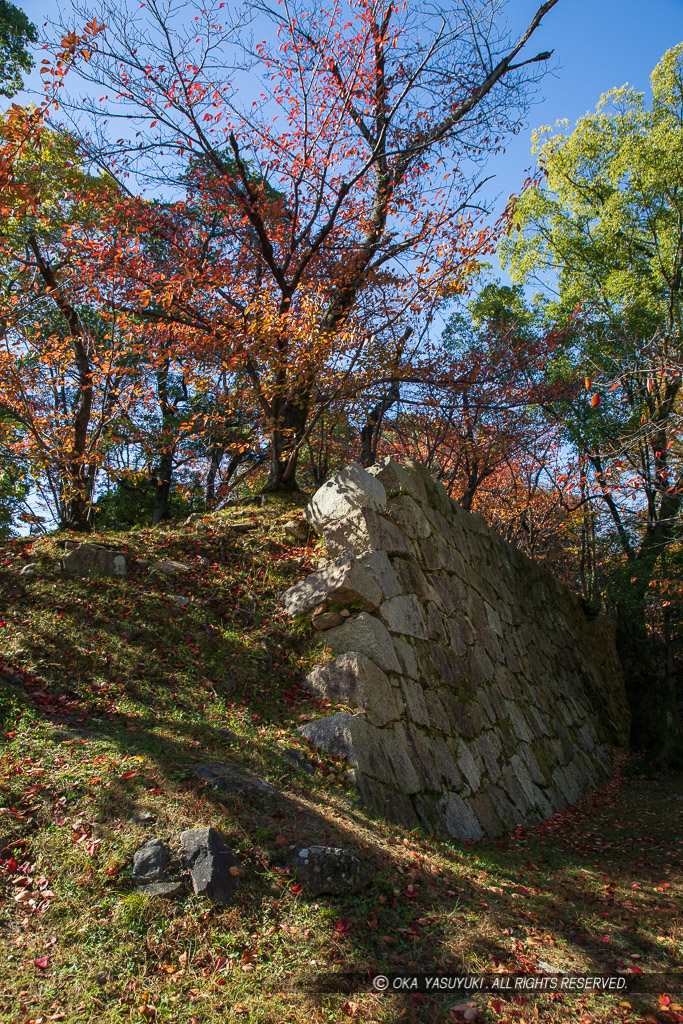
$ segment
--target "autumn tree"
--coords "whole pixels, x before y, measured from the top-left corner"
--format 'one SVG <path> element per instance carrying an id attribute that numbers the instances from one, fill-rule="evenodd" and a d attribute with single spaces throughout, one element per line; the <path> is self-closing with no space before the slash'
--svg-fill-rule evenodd
<path id="1" fill-rule="evenodd" d="M 271 445 L 267 489 L 295 488 L 297 457 L 320 416 L 344 393 L 358 394 L 358 378 L 349 383 L 370 338 L 389 338 L 401 324 L 431 316 L 434 301 L 465 287 L 480 255 L 491 248 L 490 234 L 475 223 L 472 170 L 521 122 L 528 84 L 549 54 L 523 55 L 527 43 L 555 0 L 542 3 L 525 32 L 513 40 L 503 30 L 498 0 L 449 4 L 442 12 L 418 0 L 400 5 L 372 0 L 338 0 L 320 13 L 299 3 L 245 5 L 244 15 L 266 39 L 254 47 L 240 25 L 224 25 L 225 5 L 184 3 L 170 11 L 154 0 L 136 9 L 118 5 L 76 8 L 76 18 L 96 16 L 108 27 L 83 74 L 90 97 L 71 94 L 71 108 L 90 151 L 115 173 L 136 175 L 148 187 L 180 183 L 190 156 L 202 162 L 191 188 L 184 179 L 172 224 L 148 225 L 146 230 L 165 232 L 172 256 L 168 272 L 145 282 L 142 266 L 129 268 L 159 319 L 188 326 L 231 367 L 245 375 L 263 415 Z M 121 139 L 109 130 L 124 120 L 136 130 Z M 391 279 L 380 303 L 372 298 Z"/>
<path id="2" fill-rule="evenodd" d="M 90 175 L 83 166 L 74 140 L 46 129 L 28 112 L 32 135 L 30 145 L 23 141 L 13 160 L 11 187 L 4 192 L 0 233 L 0 307 L 3 327 L 0 336 L 0 413 L 14 428 L 11 442 L 4 444 L 19 461 L 26 459 L 43 497 L 63 527 L 87 528 L 97 472 L 106 456 L 109 434 L 135 365 L 135 347 L 125 319 L 116 306 L 116 278 L 106 266 L 111 245 L 116 243 L 101 216 L 101 205 L 111 203 L 116 190 L 107 176 Z M 14 139 L 17 128 L 16 110 L 0 123 L 0 136 Z"/>
<path id="3" fill-rule="evenodd" d="M 671 657 L 659 657 L 645 626 L 649 591 L 659 575 L 667 576 L 666 562 L 683 529 L 683 463 L 681 459 L 681 390 L 683 367 L 683 44 L 667 52 L 652 74 L 652 104 L 628 86 L 603 95 L 596 112 L 581 119 L 572 131 L 544 129 L 537 138 L 537 154 L 546 182 L 528 189 L 520 198 L 513 217 L 518 231 L 505 246 L 512 272 L 520 280 L 549 276 L 558 282 L 559 297 L 548 309 L 555 322 L 571 323 L 571 343 L 554 365 L 556 376 L 575 380 L 574 396 L 558 410 L 567 438 L 576 448 L 585 482 L 608 516 L 621 556 L 621 570 L 612 580 L 620 616 L 622 645 L 633 712 L 634 738 L 663 762 L 683 757 L 683 749 Z"/>

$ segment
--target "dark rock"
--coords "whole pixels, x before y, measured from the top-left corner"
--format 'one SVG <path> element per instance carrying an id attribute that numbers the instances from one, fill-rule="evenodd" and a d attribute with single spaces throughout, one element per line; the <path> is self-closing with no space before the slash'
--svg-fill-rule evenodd
<path id="1" fill-rule="evenodd" d="M 142 825 L 151 824 L 156 821 L 156 817 L 151 812 L 140 811 L 142 812 L 136 812 L 128 818 L 128 824 L 138 824 Z"/>
<path id="2" fill-rule="evenodd" d="M 240 737 L 232 731 L 226 728 L 218 728 L 218 734 L 221 738 L 225 739 L 232 744 L 239 744 L 240 740 Z"/>
<path id="3" fill-rule="evenodd" d="M 371 871 L 367 864 L 355 854 L 340 848 L 333 848 L 322 846 L 312 846 L 302 849 L 297 855 L 292 866 L 293 872 L 307 894 L 312 896 L 324 893 L 343 895 L 356 893 L 371 880 Z"/>
<path id="4" fill-rule="evenodd" d="M 303 752 L 295 748 L 286 748 L 283 752 L 283 756 L 294 765 L 308 774 L 314 774 L 316 769 L 308 762 Z"/>
<path id="5" fill-rule="evenodd" d="M 145 884 L 138 887 L 137 891 L 145 895 L 152 897 L 157 896 L 165 898 L 171 898 L 177 896 L 183 891 L 184 887 L 181 882 L 152 882 L 154 883 Z"/>
<path id="6" fill-rule="evenodd" d="M 231 768 L 221 763 L 211 763 L 198 766 L 195 770 L 195 774 L 217 788 L 225 792 L 242 792 L 250 790 L 256 790 L 272 796 L 277 794 L 276 789 L 266 781 Z"/>
<path id="7" fill-rule="evenodd" d="M 195 894 L 206 895 L 215 903 L 228 904 L 237 888 L 239 871 L 237 863 L 222 834 L 212 827 L 202 827 L 182 832 L 180 838 L 182 850 L 189 868 Z"/>
<path id="8" fill-rule="evenodd" d="M 170 855 L 168 849 L 161 840 L 157 838 L 151 841 L 136 851 L 133 861 L 133 874 L 136 879 L 145 882 L 159 881 L 163 877 Z"/>

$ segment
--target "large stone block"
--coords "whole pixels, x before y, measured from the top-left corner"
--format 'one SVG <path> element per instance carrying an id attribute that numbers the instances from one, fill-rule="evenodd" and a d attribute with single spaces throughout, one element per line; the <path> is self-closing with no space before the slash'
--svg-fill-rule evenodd
<path id="1" fill-rule="evenodd" d="M 437 694 L 434 690 L 427 688 L 424 692 L 424 699 L 427 709 L 430 728 L 434 731 L 447 734 L 451 734 L 451 728 L 448 716 Z"/>
<path id="2" fill-rule="evenodd" d="M 417 827 L 420 823 L 412 802 L 410 796 L 385 785 L 359 771 L 356 776 L 356 785 L 362 801 L 367 811 L 375 816 L 400 824 L 411 830 Z"/>
<path id="3" fill-rule="evenodd" d="M 474 735 L 470 718 L 462 704 L 458 699 L 452 689 L 448 687 L 443 687 L 437 691 L 441 702 L 448 716 L 453 734 L 468 739 Z"/>
<path id="4" fill-rule="evenodd" d="M 429 638 L 441 643 L 442 644 L 448 644 L 450 637 L 446 624 L 449 620 L 445 620 L 439 611 L 437 605 L 433 602 L 427 602 L 425 610 L 426 616 L 426 624 Z"/>
<path id="5" fill-rule="evenodd" d="M 448 787 L 460 791 L 463 787 L 463 778 L 454 760 L 450 750 L 444 738 L 440 736 L 430 737 L 429 743 L 433 764 Z"/>
<path id="6" fill-rule="evenodd" d="M 477 766 L 473 756 L 469 748 L 465 742 L 461 740 L 457 747 L 456 758 L 457 764 L 468 783 L 472 792 L 476 792 L 479 787 L 481 779 L 481 774 Z"/>
<path id="7" fill-rule="evenodd" d="M 349 651 L 323 666 L 317 666 L 306 678 L 303 685 L 316 696 L 347 705 L 351 707 L 365 710 L 369 721 L 378 726 L 383 726 L 399 717 L 401 709 L 389 680 L 383 671 L 363 654 Z"/>
<path id="8" fill-rule="evenodd" d="M 427 628 L 422 610 L 415 594 L 401 595 L 382 602 L 377 613 L 389 631 L 396 635 L 414 637 L 420 639 L 427 639 L 428 635 Z"/>
<path id="9" fill-rule="evenodd" d="M 285 610 L 289 616 L 310 612 L 320 604 L 333 605 L 360 605 L 364 611 L 373 611 L 382 601 L 382 589 L 373 577 L 352 554 L 346 554 L 313 573 L 286 591 L 282 599 Z"/>
<path id="10" fill-rule="evenodd" d="M 357 718 L 347 712 L 342 712 L 335 715 L 322 718 L 309 722 L 297 729 L 314 747 L 325 750 L 333 756 L 346 758 L 349 764 L 357 765 L 357 756 L 354 742 L 357 726 Z"/>
<path id="11" fill-rule="evenodd" d="M 399 673 L 400 667 L 393 645 L 391 637 L 383 623 L 373 616 L 363 612 L 357 616 L 348 618 L 344 624 L 327 631 L 323 634 L 325 646 L 330 648 L 335 655 L 350 652 L 357 652 L 363 654 L 385 671 Z"/>
<path id="12" fill-rule="evenodd" d="M 394 558 L 394 568 L 401 586 L 401 591 L 408 594 L 413 593 L 422 601 L 432 600 L 441 607 L 441 599 L 436 589 L 432 586 L 431 579 L 420 569 L 415 560 L 404 558 Z"/>
<path id="13" fill-rule="evenodd" d="M 408 717 L 413 721 L 428 728 L 430 723 L 423 689 L 420 684 L 404 676 L 401 680 L 401 689 L 403 696 Z"/>
<path id="14" fill-rule="evenodd" d="M 420 728 L 413 724 L 409 724 L 406 730 L 409 743 L 409 751 L 412 763 L 417 767 L 417 771 L 425 789 L 437 792 L 441 790 L 441 773 L 434 763 L 432 756 L 429 738 Z"/>
<path id="15" fill-rule="evenodd" d="M 363 508 L 355 511 L 342 520 L 336 522 L 323 530 L 323 537 L 328 553 L 333 557 L 349 551 L 359 555 L 370 549 L 384 550 L 388 554 L 412 554 L 412 546 L 402 532 L 395 524 L 371 509 Z"/>
<path id="16" fill-rule="evenodd" d="M 349 764 L 355 766 L 362 772 L 380 780 L 388 785 L 396 787 L 397 783 L 386 749 L 384 737 L 391 734 L 379 730 L 369 724 L 362 715 L 351 715 L 344 712 L 310 722 L 299 728 L 299 732 L 317 748 L 328 752 L 333 756 L 345 757 Z"/>
<path id="17" fill-rule="evenodd" d="M 447 491 L 443 484 L 435 479 L 423 464 L 413 459 L 406 459 L 403 465 L 405 469 L 421 479 L 427 494 L 427 500 L 428 504 L 438 509 L 446 515 L 452 513 L 452 503 Z"/>
<path id="18" fill-rule="evenodd" d="M 396 521 L 404 533 L 412 539 L 427 538 L 431 533 L 431 525 L 425 513 L 410 495 L 401 495 L 388 499 L 386 511 L 389 516 Z"/>
<path id="19" fill-rule="evenodd" d="M 409 746 L 404 728 L 399 724 L 382 730 L 382 742 L 384 750 L 392 766 L 398 788 L 405 794 L 412 794 L 422 791 L 422 781 L 409 754 Z"/>
<path id="20" fill-rule="evenodd" d="M 470 805 L 477 819 L 480 823 L 489 838 L 496 838 L 503 834 L 505 829 L 498 816 L 491 800 L 484 792 L 479 792 L 473 796 L 469 800 Z"/>
<path id="21" fill-rule="evenodd" d="M 484 832 L 478 819 L 469 805 L 457 793 L 450 793 L 445 802 L 444 810 L 447 834 L 453 838 L 462 839 L 479 839 L 484 838 Z"/>
<path id="22" fill-rule="evenodd" d="M 514 731 L 517 737 L 524 742 L 530 743 L 534 738 L 529 726 L 518 704 L 510 700 L 506 700 L 506 709 Z"/>
<path id="23" fill-rule="evenodd" d="M 403 675 L 415 680 L 419 678 L 419 673 L 415 651 L 410 643 L 398 637 L 393 637 L 393 644 L 400 666 L 400 670 Z"/>
<path id="24" fill-rule="evenodd" d="M 394 496 L 401 494 L 409 495 L 422 506 L 429 504 L 428 494 L 421 475 L 409 466 L 399 464 L 389 457 L 380 461 L 367 471 L 374 475 L 383 485 L 388 496 Z"/>
<path id="25" fill-rule="evenodd" d="M 384 599 L 395 597 L 402 592 L 401 584 L 385 550 L 365 551 L 357 556 L 357 561 L 362 567 L 375 581 L 379 585 Z"/>
<path id="26" fill-rule="evenodd" d="M 315 531 L 322 534 L 324 528 L 337 521 L 343 519 L 356 509 L 364 508 L 379 511 L 386 506 L 386 492 L 380 481 L 365 470 L 358 463 L 353 463 L 324 483 L 314 495 L 306 509 L 306 517 Z"/>

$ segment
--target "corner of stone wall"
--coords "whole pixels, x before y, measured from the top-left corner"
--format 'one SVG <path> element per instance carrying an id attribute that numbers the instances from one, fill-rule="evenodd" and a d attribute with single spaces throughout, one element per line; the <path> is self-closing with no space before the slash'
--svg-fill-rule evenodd
<path id="1" fill-rule="evenodd" d="M 611 769 L 611 743 L 627 738 L 628 710 L 613 635 L 604 620 L 588 621 L 574 595 L 549 574 L 489 529 L 482 517 L 466 514 L 420 463 L 384 460 L 368 471 L 353 463 L 318 489 L 305 512 L 313 528 L 322 538 L 332 561 L 287 591 L 282 601 L 289 615 L 309 614 L 333 660 L 312 670 L 304 683 L 312 693 L 352 709 L 307 723 L 300 731 L 316 746 L 349 759 L 362 801 L 371 813 L 438 834 L 461 838 L 495 837 L 521 824 L 532 825 L 569 806 L 606 779 Z"/>

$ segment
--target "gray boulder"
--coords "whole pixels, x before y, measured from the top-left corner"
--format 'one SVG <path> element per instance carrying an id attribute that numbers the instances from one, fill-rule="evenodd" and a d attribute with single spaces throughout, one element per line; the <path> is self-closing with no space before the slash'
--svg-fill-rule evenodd
<path id="1" fill-rule="evenodd" d="M 210 826 L 183 831 L 180 837 L 182 850 L 189 869 L 195 894 L 206 895 L 214 902 L 220 904 L 228 904 L 237 888 L 238 884 L 239 869 L 237 863 L 222 834 Z"/>
<path id="2" fill-rule="evenodd" d="M 156 882 L 163 878 L 170 856 L 169 850 L 161 840 L 157 838 L 149 842 L 135 852 L 133 862 L 133 874 L 136 880 L 143 882 Z"/>
<path id="3" fill-rule="evenodd" d="M 354 744 L 354 734 L 358 731 L 357 719 L 344 711 L 335 715 L 317 719 L 299 727 L 298 732 L 311 742 L 314 747 L 325 750 L 333 756 L 346 757 L 350 764 L 357 764 L 357 756 Z"/>
<path id="4" fill-rule="evenodd" d="M 391 598 L 398 595 L 402 592 L 402 587 L 397 575 L 390 562 L 386 551 L 380 550 L 369 550 L 357 555 L 357 561 L 372 577 L 380 587 L 384 598 Z"/>
<path id="5" fill-rule="evenodd" d="M 415 594 L 409 594 L 394 597 L 382 603 L 378 613 L 388 630 L 392 633 L 400 635 L 410 636 L 421 639 L 427 639 L 428 633 L 421 606 Z"/>
<path id="6" fill-rule="evenodd" d="M 307 894 L 313 896 L 325 893 L 337 895 L 355 894 L 371 880 L 371 871 L 368 865 L 355 854 L 341 848 L 334 848 L 323 846 L 313 846 L 300 850 L 292 865 L 293 873 Z"/>
<path id="7" fill-rule="evenodd" d="M 314 495 L 306 509 L 306 517 L 315 531 L 320 534 L 326 526 L 343 518 L 356 509 L 367 508 L 379 511 L 385 507 L 386 495 L 383 485 L 357 463 L 352 463 L 321 486 Z"/>
<path id="8" fill-rule="evenodd" d="M 62 559 L 63 570 L 68 574 L 76 576 L 83 576 L 96 575 L 126 577 L 126 558 L 122 552 L 96 544 L 67 542 L 68 549 Z"/>

